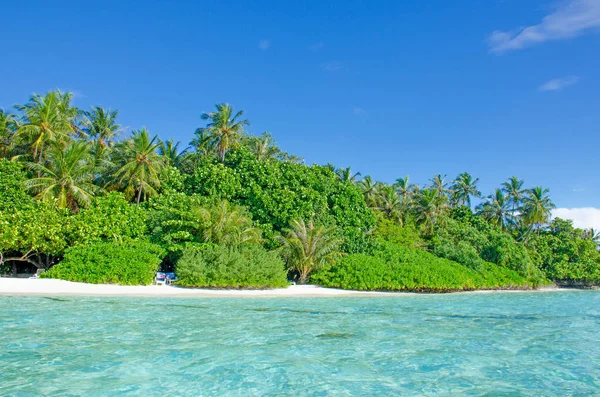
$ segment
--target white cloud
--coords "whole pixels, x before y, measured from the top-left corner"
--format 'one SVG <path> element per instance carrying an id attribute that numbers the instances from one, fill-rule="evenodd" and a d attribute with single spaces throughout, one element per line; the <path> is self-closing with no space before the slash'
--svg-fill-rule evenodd
<path id="1" fill-rule="evenodd" d="M 538 91 L 544 92 L 549 91 L 559 91 L 569 86 L 576 84 L 579 80 L 579 76 L 566 76 L 568 77 L 553 79 L 548 81 L 538 87 Z"/>
<path id="2" fill-rule="evenodd" d="M 587 228 L 593 228 L 596 230 L 600 230 L 600 209 L 590 207 L 588 208 L 558 208 L 552 211 L 553 218 L 572 219 L 575 227 L 584 229 Z"/>
<path id="3" fill-rule="evenodd" d="M 523 27 L 509 31 L 494 31 L 489 38 L 490 51 L 494 53 L 502 53 L 508 51 L 521 49 L 530 46 L 547 41 L 565 39 L 570 38 L 587 33 L 594 30 L 600 30 L 600 0 L 567 0 L 555 12 L 544 17 L 539 24 Z"/>
<path id="4" fill-rule="evenodd" d="M 344 66 L 341 62 L 337 61 L 332 61 L 321 65 L 323 70 L 329 72 L 333 72 L 340 71 Z"/>
<path id="5" fill-rule="evenodd" d="M 262 50 L 266 50 L 270 48 L 271 46 L 271 41 L 266 39 L 263 39 L 258 42 L 258 48 Z"/>

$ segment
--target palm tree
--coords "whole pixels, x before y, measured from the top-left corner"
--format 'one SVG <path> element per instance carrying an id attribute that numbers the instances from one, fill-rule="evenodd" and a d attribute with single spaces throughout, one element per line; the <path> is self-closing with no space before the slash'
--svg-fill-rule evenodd
<path id="1" fill-rule="evenodd" d="M 448 211 L 448 198 L 445 194 L 441 194 L 439 190 L 430 188 L 428 189 L 422 189 L 419 194 L 414 205 L 417 219 L 424 227 L 427 232 L 432 233 L 435 225 L 439 222 L 441 216 L 445 215 Z"/>
<path id="2" fill-rule="evenodd" d="M 72 141 L 65 147 L 55 141 L 47 146 L 47 160 L 42 164 L 35 162 L 27 163 L 28 167 L 37 173 L 37 177 L 25 181 L 26 188 L 36 194 L 38 198 L 44 201 L 56 201 L 59 208 L 68 208 L 75 212 L 81 207 L 87 207 L 95 195 L 102 190 L 92 182 L 95 173 L 93 160 L 90 154 L 89 143 L 81 141 Z"/>
<path id="3" fill-rule="evenodd" d="M 481 197 L 481 192 L 477 188 L 477 183 L 479 182 L 479 178 L 474 179 L 469 173 L 463 172 L 457 176 L 453 183 L 451 187 L 451 191 L 452 203 L 456 206 L 466 206 L 471 207 L 471 196 L 477 197 Z"/>
<path id="4" fill-rule="evenodd" d="M 551 213 L 552 209 L 556 208 L 549 196 L 549 190 L 538 186 L 531 189 L 527 190 L 523 200 L 523 213 L 522 217 L 526 224 L 531 228 L 536 227 L 539 234 L 541 226 L 549 221 L 551 217 Z"/>
<path id="5" fill-rule="evenodd" d="M 92 107 L 91 111 L 84 112 L 83 124 L 84 130 L 90 139 L 97 143 L 98 146 L 102 148 L 111 147 L 115 138 L 122 130 L 120 125 L 115 122 L 118 115 L 118 110 L 113 111 L 99 107 Z"/>
<path id="6" fill-rule="evenodd" d="M 147 129 L 143 128 L 140 130 L 134 131 L 131 138 L 117 145 L 114 156 L 117 169 L 114 173 L 114 181 L 117 187 L 125 191 L 127 197 L 132 197 L 137 193 L 136 203 L 139 204 L 141 199 L 156 194 L 156 188 L 160 187 L 160 181 L 159 176 L 165 165 L 165 159 L 156 151 L 160 146 L 160 142 L 157 136 L 151 138 Z"/>
<path id="7" fill-rule="evenodd" d="M 503 190 L 496 188 L 494 194 L 488 196 L 484 202 L 478 206 L 478 210 L 477 214 L 483 217 L 491 223 L 504 229 L 513 222 L 513 215 L 510 206 L 510 201 L 504 194 Z"/>
<path id="8" fill-rule="evenodd" d="M 243 110 L 234 114 L 233 108 L 228 104 L 216 104 L 217 112 L 203 113 L 200 119 L 208 120 L 207 127 L 202 129 L 210 136 L 211 140 L 216 146 L 218 150 L 218 154 L 222 162 L 224 162 L 226 152 L 232 147 L 236 145 L 240 139 L 244 131 L 244 127 L 250 124 L 248 120 L 240 120 L 244 113 Z"/>
<path id="9" fill-rule="evenodd" d="M 13 114 L 4 112 L 4 110 L 0 108 L 0 158 L 8 158 L 13 149 L 15 131 L 17 127 L 17 122 L 16 118 Z"/>
<path id="10" fill-rule="evenodd" d="M 205 157 L 214 154 L 214 146 L 210 136 L 208 132 L 203 128 L 198 128 L 194 133 L 195 138 L 190 141 L 190 145 L 201 157 Z"/>
<path id="11" fill-rule="evenodd" d="M 285 237 L 279 236 L 278 239 L 283 245 L 281 251 L 290 269 L 299 273 L 299 283 L 302 284 L 306 283 L 309 274 L 323 266 L 333 263 L 336 259 L 342 255 L 339 249 L 342 241 L 336 236 L 336 231 L 334 227 L 327 228 L 323 226 L 315 226 L 311 220 L 307 225 L 303 219 L 291 221 L 291 227 L 287 232 Z"/>
<path id="12" fill-rule="evenodd" d="M 172 139 L 170 139 L 165 142 L 161 141 L 158 149 L 158 153 L 165 158 L 166 163 L 171 166 L 177 166 L 183 155 L 187 154 L 188 147 L 181 151 L 179 149 L 180 142 L 176 142 Z"/>
<path id="13" fill-rule="evenodd" d="M 249 151 L 256 157 L 258 161 L 264 162 L 270 159 L 275 159 L 279 158 L 282 153 L 276 145 L 274 140 L 269 132 L 265 132 L 259 137 L 254 136 L 249 138 L 248 147 Z"/>
<path id="14" fill-rule="evenodd" d="M 402 209 L 403 210 L 401 197 L 393 186 L 387 185 L 380 185 L 376 192 L 376 199 L 377 205 L 376 209 L 386 216 L 389 219 L 395 220 L 401 224 L 403 223 L 402 214 L 403 216 Z"/>
<path id="15" fill-rule="evenodd" d="M 224 200 L 216 205 L 209 208 L 200 207 L 192 210 L 192 213 L 196 214 L 198 218 L 203 220 L 206 226 L 203 228 L 202 239 L 205 242 L 209 242 L 220 245 L 233 246 L 243 243 L 253 243 L 260 244 L 262 241 L 261 234 L 261 230 L 253 226 L 251 218 L 243 207 L 234 206 Z"/>
<path id="16" fill-rule="evenodd" d="M 70 140 L 71 134 L 80 132 L 76 124 L 76 120 L 79 114 L 79 110 L 71 105 L 72 93 L 61 93 L 59 90 L 50 92 L 44 96 L 34 94 L 26 105 L 17 105 L 16 108 L 23 114 L 21 123 L 17 131 L 17 138 L 21 141 L 30 145 L 33 150 L 33 157 L 39 164 L 44 160 L 44 146 L 49 142 L 66 142 Z"/>
<path id="17" fill-rule="evenodd" d="M 356 183 L 358 177 L 361 175 L 360 172 L 355 172 L 357 173 L 352 174 L 351 167 L 347 167 L 349 168 L 340 168 L 335 171 L 336 174 L 341 181 L 344 182 Z"/>
<path id="18" fill-rule="evenodd" d="M 592 228 L 588 229 L 586 229 L 582 231 L 582 239 L 589 240 L 593 241 L 600 249 L 600 231 L 596 229 Z"/>
<path id="19" fill-rule="evenodd" d="M 377 182 L 374 182 L 370 176 L 365 176 L 357 184 L 361 190 L 363 194 L 366 203 L 370 208 L 374 208 L 377 206 L 376 201 L 376 196 L 378 184 Z"/>
<path id="20" fill-rule="evenodd" d="M 431 183 L 428 188 L 437 191 L 437 192 L 440 196 L 447 195 L 449 192 L 448 188 L 448 183 L 445 181 L 446 175 L 437 174 L 431 179 Z"/>
<path id="21" fill-rule="evenodd" d="M 512 176 L 508 181 L 502 184 L 502 189 L 507 196 L 507 200 L 508 199 L 512 205 L 512 211 L 514 217 L 521 204 L 525 190 L 523 190 L 524 180 L 519 180 L 516 176 Z"/>

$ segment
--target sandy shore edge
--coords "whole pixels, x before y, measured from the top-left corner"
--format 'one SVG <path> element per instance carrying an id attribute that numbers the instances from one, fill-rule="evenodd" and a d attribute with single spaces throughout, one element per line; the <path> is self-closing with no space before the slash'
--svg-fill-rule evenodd
<path id="1" fill-rule="evenodd" d="M 71 295 L 86 296 L 111 296 L 120 297 L 124 296 L 141 297 L 332 297 L 355 296 L 404 296 L 427 295 L 440 295 L 438 294 L 419 294 L 408 292 L 389 292 L 355 291 L 319 287 L 310 285 L 292 286 L 287 288 L 263 290 L 203 289 L 181 288 L 173 286 L 128 286 L 79 283 L 53 279 L 28 279 L 0 278 L 0 295 L 16 295 L 49 296 Z M 534 290 L 488 290 L 457 292 L 452 294 L 521 293 L 567 291 L 567 289 L 551 288 L 545 288 Z"/>

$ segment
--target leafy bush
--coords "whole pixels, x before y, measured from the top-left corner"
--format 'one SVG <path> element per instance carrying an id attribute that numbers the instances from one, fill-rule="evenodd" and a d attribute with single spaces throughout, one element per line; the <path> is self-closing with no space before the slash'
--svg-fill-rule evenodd
<path id="1" fill-rule="evenodd" d="M 353 254 L 345 256 L 339 263 L 314 275 L 312 280 L 328 287 L 358 290 L 416 291 L 447 292 L 461 290 L 506 288 L 523 288 L 531 286 L 527 280 L 514 271 L 500 267 L 490 263 L 484 263 L 479 271 L 474 270 L 452 261 L 437 257 L 423 250 L 390 243 L 382 242 L 381 248 L 372 255 L 360 254 Z"/>
<path id="2" fill-rule="evenodd" d="M 128 202 L 122 193 L 112 192 L 104 196 L 98 197 L 92 202 L 91 206 L 83 210 L 72 218 L 69 227 L 70 240 L 75 244 L 79 244 L 83 245 L 106 240 L 112 240 L 119 241 L 125 239 L 134 239 L 142 237 L 146 231 L 146 212 L 137 205 Z"/>
<path id="3" fill-rule="evenodd" d="M 98 284 L 149 285 L 153 280 L 164 253 L 161 248 L 148 242 L 139 240 L 120 243 L 114 242 L 101 242 L 83 246 L 72 247 L 66 250 L 64 260 L 41 275 L 46 278 L 54 278 L 71 281 Z"/>
<path id="4" fill-rule="evenodd" d="M 212 244 L 189 244 L 184 250 L 176 265 L 176 269 L 178 280 L 176 284 L 187 287 L 222 287 L 245 288 L 264 288 L 283 287 L 287 285 L 287 276 L 283 261 L 276 253 L 267 251 L 259 246 L 250 245 L 228 248 Z"/>
<path id="5" fill-rule="evenodd" d="M 27 204 L 31 201 L 30 197 L 26 194 L 24 183 L 25 179 L 25 175 L 22 170 L 20 163 L 13 162 L 0 158 L 0 211 L 12 211 L 15 209 Z"/>

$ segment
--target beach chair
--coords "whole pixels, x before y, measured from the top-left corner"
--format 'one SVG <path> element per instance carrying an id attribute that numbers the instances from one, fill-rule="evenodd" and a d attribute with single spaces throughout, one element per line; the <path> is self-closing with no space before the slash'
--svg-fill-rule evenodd
<path id="1" fill-rule="evenodd" d="M 162 272 L 157 272 L 154 281 L 156 285 L 165 285 L 167 282 L 167 278 L 166 273 Z"/>

